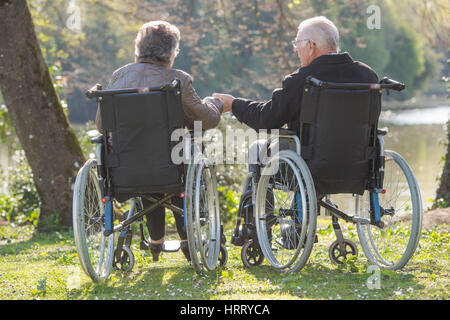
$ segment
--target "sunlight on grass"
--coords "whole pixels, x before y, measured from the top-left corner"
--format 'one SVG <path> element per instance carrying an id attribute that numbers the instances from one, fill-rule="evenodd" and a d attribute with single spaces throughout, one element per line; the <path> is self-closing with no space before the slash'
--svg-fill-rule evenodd
<path id="1" fill-rule="evenodd" d="M 331 263 L 328 256 L 328 247 L 335 239 L 333 231 L 327 224 L 329 220 L 321 219 L 318 230 L 319 243 L 315 245 L 308 264 L 298 273 L 285 274 L 274 271 L 266 261 L 261 266 L 247 269 L 243 265 L 240 259 L 240 248 L 227 243 L 229 256 L 227 265 L 214 271 L 198 275 L 187 262 L 181 252 L 173 253 L 162 253 L 160 261 L 152 262 L 150 253 L 138 249 L 137 240 L 131 245 L 137 262 L 132 272 L 126 275 L 114 270 L 105 283 L 93 283 L 81 270 L 71 232 L 48 235 L 34 235 L 32 227 L 15 227 L 1 226 L 0 231 L 0 299 L 175 299 L 364 299 L 448 299 L 449 275 L 449 233 L 437 228 L 423 232 L 417 251 L 413 258 L 403 270 L 394 272 L 381 269 L 381 289 L 369 289 L 367 283 L 371 273 L 367 272 L 368 264 L 360 247 L 358 256 L 346 260 L 343 265 L 337 266 Z M 342 224 L 344 236 L 358 244 L 356 228 L 352 225 Z M 225 232 L 229 241 L 231 234 L 231 229 Z"/>

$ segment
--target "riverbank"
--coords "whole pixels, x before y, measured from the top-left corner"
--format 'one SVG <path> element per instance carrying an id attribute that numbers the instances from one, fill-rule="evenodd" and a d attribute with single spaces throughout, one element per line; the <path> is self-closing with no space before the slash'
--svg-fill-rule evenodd
<path id="1" fill-rule="evenodd" d="M 431 229 L 437 226 L 440 226 L 440 230 L 449 232 L 450 230 L 450 207 L 446 208 L 440 208 L 424 212 L 423 216 L 422 229 Z"/>

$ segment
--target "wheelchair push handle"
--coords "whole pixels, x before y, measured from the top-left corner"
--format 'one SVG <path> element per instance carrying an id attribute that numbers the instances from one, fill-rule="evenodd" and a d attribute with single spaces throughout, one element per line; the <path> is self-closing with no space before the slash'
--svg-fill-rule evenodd
<path id="1" fill-rule="evenodd" d="M 398 91 L 405 89 L 405 84 L 396 81 L 385 77 L 378 83 L 342 83 L 328 82 L 320 80 L 309 75 L 306 79 L 306 84 L 320 88 L 341 89 L 372 89 L 376 90 L 385 89 L 390 89 Z"/>
<path id="2" fill-rule="evenodd" d="M 307 83 L 310 83 L 308 84 L 313 85 L 317 87 L 321 87 L 324 86 L 324 82 L 311 76 L 308 76 L 306 79 Z"/>
<path id="3" fill-rule="evenodd" d="M 380 82 L 382 88 L 388 89 L 392 89 L 397 91 L 401 91 L 405 89 L 405 87 L 406 87 L 404 83 L 401 83 L 391 79 L 384 77 Z"/>
<path id="4" fill-rule="evenodd" d="M 121 94 L 145 93 L 154 92 L 173 92 L 177 95 L 180 94 L 181 81 L 179 79 L 175 79 L 170 83 L 162 86 L 156 87 L 132 88 L 121 89 L 103 90 L 101 85 L 97 84 L 90 89 L 86 91 L 85 95 L 88 99 L 97 98 L 110 95 Z"/>
<path id="5" fill-rule="evenodd" d="M 102 86 L 101 84 L 97 84 L 91 88 L 88 90 L 87 90 L 85 94 L 87 98 L 91 99 L 95 97 L 97 92 L 102 90 Z"/>

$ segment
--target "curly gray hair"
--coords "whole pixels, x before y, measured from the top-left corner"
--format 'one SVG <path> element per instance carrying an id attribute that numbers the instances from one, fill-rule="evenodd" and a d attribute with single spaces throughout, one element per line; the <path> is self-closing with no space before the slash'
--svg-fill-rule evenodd
<path id="1" fill-rule="evenodd" d="M 138 62 L 147 61 L 166 64 L 170 62 L 172 55 L 177 55 L 180 37 L 180 32 L 177 27 L 165 21 L 150 21 L 142 26 L 138 32 L 135 42 L 135 61 Z"/>

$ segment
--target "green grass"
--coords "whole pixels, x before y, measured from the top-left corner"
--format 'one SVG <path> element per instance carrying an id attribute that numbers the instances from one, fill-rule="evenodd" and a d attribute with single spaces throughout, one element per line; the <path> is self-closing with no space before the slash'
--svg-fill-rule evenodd
<path id="1" fill-rule="evenodd" d="M 328 257 L 328 247 L 334 239 L 334 234 L 328 226 L 330 221 L 322 222 L 318 232 L 319 242 L 315 245 L 308 264 L 299 273 L 285 274 L 275 271 L 265 261 L 262 266 L 247 269 L 243 267 L 240 257 L 240 248 L 230 244 L 231 228 L 226 232 L 228 241 L 227 246 L 229 257 L 227 265 L 212 272 L 197 275 L 181 253 L 163 253 L 158 263 L 151 262 L 151 254 L 138 250 L 136 241 L 131 245 L 137 262 L 132 272 L 126 275 L 114 271 L 104 283 L 93 283 L 83 272 L 79 264 L 71 232 L 48 235 L 36 234 L 32 226 L 19 227 L 7 226 L 0 226 L 0 299 L 145 299 L 349 299 L 448 299 L 449 281 L 449 233 L 439 228 L 423 231 L 419 246 L 413 258 L 403 270 L 394 272 L 381 269 L 381 289 L 368 289 L 367 282 L 372 273 L 366 271 L 369 265 L 359 245 L 359 254 L 356 261 L 351 260 L 339 267 L 331 263 Z M 352 225 L 342 224 L 345 236 L 357 241 L 356 229 Z"/>

